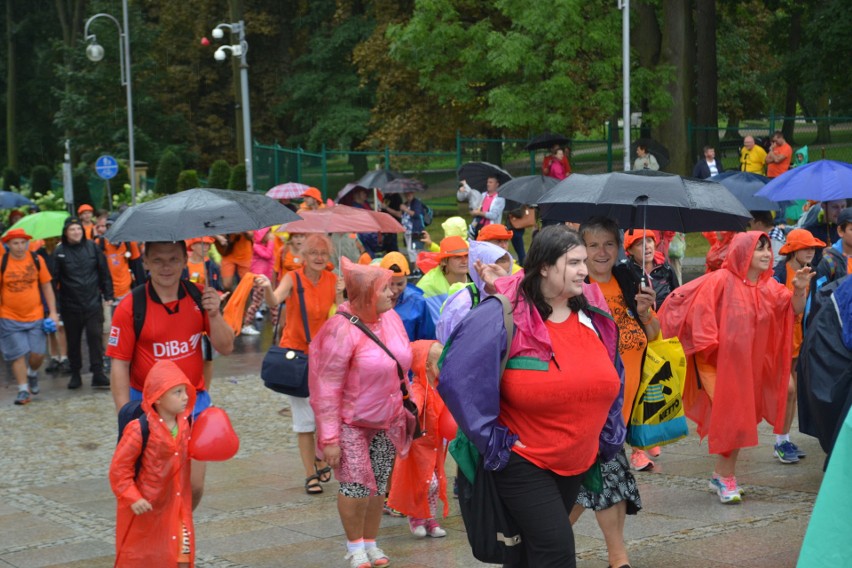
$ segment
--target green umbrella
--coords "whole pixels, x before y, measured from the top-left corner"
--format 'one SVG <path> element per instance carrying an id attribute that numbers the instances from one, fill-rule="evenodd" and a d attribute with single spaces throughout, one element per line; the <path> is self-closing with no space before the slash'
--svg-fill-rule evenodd
<path id="1" fill-rule="evenodd" d="M 69 213 L 64 211 L 44 211 L 24 216 L 5 232 L 7 232 L 13 229 L 22 229 L 34 239 L 43 239 L 60 236 L 62 235 L 65 219 L 69 218 Z"/>

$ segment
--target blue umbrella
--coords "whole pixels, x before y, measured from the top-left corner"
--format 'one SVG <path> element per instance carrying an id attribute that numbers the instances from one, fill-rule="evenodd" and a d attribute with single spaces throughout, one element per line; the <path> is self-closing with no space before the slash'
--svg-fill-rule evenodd
<path id="1" fill-rule="evenodd" d="M 8 191 L 0 191 L 0 209 L 8 209 L 17 208 L 23 206 L 36 206 L 36 204 L 29 199 L 20 194 Z"/>
<path id="2" fill-rule="evenodd" d="M 852 198 L 852 164 L 828 160 L 820 160 L 793 169 L 772 180 L 755 195 L 778 201 L 784 201 L 802 199 L 825 201 Z"/>
<path id="3" fill-rule="evenodd" d="M 710 179 L 720 183 L 724 186 L 742 203 L 744 207 L 750 211 L 780 211 L 779 204 L 764 197 L 759 197 L 754 194 L 762 189 L 770 180 L 767 177 L 753 173 L 730 170 L 711 177 Z"/>

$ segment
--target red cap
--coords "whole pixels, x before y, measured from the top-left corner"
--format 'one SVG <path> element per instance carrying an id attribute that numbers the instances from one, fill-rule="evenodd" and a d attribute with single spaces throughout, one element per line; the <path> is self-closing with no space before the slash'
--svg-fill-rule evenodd
<path id="1" fill-rule="evenodd" d="M 8 231 L 3 235 L 2 240 L 3 243 L 6 243 L 14 239 L 23 239 L 30 240 L 33 238 L 26 233 L 24 229 L 17 228 L 19 229 L 13 229 Z"/>
<path id="2" fill-rule="evenodd" d="M 629 250 L 635 243 L 644 239 L 645 238 L 650 238 L 654 240 L 655 244 L 659 244 L 657 242 L 656 234 L 652 231 L 648 231 L 640 229 L 634 229 L 625 231 L 624 238 L 624 246 L 625 250 Z"/>
<path id="3" fill-rule="evenodd" d="M 479 241 L 506 240 L 510 240 L 513 235 L 513 231 L 509 230 L 502 224 L 494 224 L 492 223 L 482 228 L 479 232 L 476 240 Z"/>

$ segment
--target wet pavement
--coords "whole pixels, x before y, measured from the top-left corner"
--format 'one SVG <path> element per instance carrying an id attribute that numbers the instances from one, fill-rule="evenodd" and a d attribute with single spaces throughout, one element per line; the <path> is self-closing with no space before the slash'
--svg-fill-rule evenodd
<path id="1" fill-rule="evenodd" d="M 345 540 L 335 505 L 336 482 L 327 483 L 321 496 L 308 496 L 303 489 L 303 475 L 285 398 L 264 388 L 257 373 L 271 334 L 268 324 L 260 337 L 239 337 L 235 355 L 218 358 L 212 392 L 214 403 L 227 410 L 241 439 L 240 451 L 232 461 L 209 464 L 204 500 L 195 515 L 199 567 L 344 567 Z M 83 389 L 67 391 L 67 376 L 52 378 L 41 373 L 42 392 L 26 407 L 13 406 L 15 387 L 0 389 L 0 567 L 33 568 L 51 566 L 98 568 L 113 565 L 115 503 L 106 474 L 117 435 L 111 393 L 90 389 L 90 375 L 83 375 Z M 722 506 L 706 484 L 714 462 L 695 434 L 664 449 L 653 472 L 636 473 L 645 510 L 626 521 L 625 533 L 633 568 L 668 567 L 700 568 L 794 566 L 822 475 L 823 455 L 816 441 L 794 432 L 793 438 L 809 455 L 797 465 L 781 465 L 772 455 L 772 430 L 764 423 L 760 428 L 760 446 L 742 451 L 737 476 L 747 494 L 742 505 Z M 447 538 L 417 540 L 410 533 L 405 520 L 384 516 L 379 543 L 396 566 L 435 568 L 485 566 L 471 557 L 456 501 L 452 500 L 450 517 L 441 522 L 448 532 Z M 592 514 L 586 513 L 575 528 L 579 568 L 606 568 L 606 546 Z M 448 459 L 448 474 L 453 476 L 454 464 Z"/>

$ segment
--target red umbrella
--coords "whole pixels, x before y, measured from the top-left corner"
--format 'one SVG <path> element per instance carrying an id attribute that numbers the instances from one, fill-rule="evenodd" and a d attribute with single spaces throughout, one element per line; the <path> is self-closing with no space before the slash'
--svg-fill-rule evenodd
<path id="1" fill-rule="evenodd" d="M 302 196 L 311 186 L 294 182 L 287 182 L 289 183 L 280 184 L 272 188 L 266 192 L 266 196 L 275 199 L 296 199 Z"/>
<path id="2" fill-rule="evenodd" d="M 303 219 L 281 225 L 277 232 L 312 233 L 373 233 L 377 232 L 388 233 L 399 233 L 405 231 L 404 227 L 388 214 L 344 205 L 339 205 L 332 207 L 328 207 L 314 211 L 299 212 Z"/>

